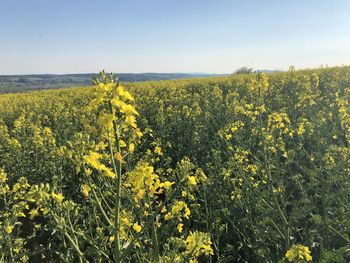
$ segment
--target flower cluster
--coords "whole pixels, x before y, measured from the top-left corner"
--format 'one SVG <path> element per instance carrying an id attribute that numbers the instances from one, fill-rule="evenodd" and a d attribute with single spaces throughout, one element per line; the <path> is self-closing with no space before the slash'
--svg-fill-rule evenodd
<path id="1" fill-rule="evenodd" d="M 312 258 L 311 253 L 308 247 L 298 244 L 296 245 L 294 245 L 287 251 L 285 256 L 288 262 L 307 262 L 312 261 Z"/>

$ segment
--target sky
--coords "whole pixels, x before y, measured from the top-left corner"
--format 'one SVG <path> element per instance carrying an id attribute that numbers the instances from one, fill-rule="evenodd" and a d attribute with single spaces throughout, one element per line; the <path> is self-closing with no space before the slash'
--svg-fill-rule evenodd
<path id="1" fill-rule="evenodd" d="M 332 66 L 337 65 L 350 64 L 350 0 L 344 0 L 189 0 L 16 0 L 0 0 L 0 74 L 85 73 L 97 72 L 103 69 L 109 72 L 183 72 L 230 73 L 243 66 L 259 69 L 272 69 L 285 70 L 292 64 L 297 68 L 314 68 L 324 65 Z"/>

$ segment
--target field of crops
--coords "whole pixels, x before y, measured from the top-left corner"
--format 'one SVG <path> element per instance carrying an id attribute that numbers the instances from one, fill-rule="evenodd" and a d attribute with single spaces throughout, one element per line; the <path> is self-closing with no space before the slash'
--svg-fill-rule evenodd
<path id="1" fill-rule="evenodd" d="M 185 80 L 132 83 L 116 83 L 108 76 L 102 74 L 93 87 L 0 95 L 0 262 L 343 262 L 350 262 L 350 66 L 326 69 L 295 71 L 292 67 L 287 73 L 253 74 Z"/>

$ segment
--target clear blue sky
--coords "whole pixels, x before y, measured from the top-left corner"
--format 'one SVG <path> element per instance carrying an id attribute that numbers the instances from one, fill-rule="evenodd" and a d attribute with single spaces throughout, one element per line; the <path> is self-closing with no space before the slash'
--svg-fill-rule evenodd
<path id="1" fill-rule="evenodd" d="M 298 68 L 317 67 L 323 64 L 333 65 L 350 64 L 350 0 L 239 0 L 114 0 L 0 0 L 0 74 L 59 73 L 71 73 L 96 72 L 103 68 L 115 72 L 195 72 L 228 73 L 242 66 L 264 69 L 287 69 L 289 65 L 294 65 Z"/>

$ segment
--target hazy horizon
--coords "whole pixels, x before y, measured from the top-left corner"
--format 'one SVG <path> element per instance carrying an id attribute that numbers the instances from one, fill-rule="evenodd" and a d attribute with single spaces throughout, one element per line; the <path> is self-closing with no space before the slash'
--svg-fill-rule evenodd
<path id="1" fill-rule="evenodd" d="M 236 68 L 230 72 L 215 73 L 209 72 L 120 72 L 110 71 L 104 70 L 108 73 L 119 74 L 173 74 L 177 74 L 200 75 L 227 75 L 235 73 L 235 71 L 241 68 L 246 67 L 244 66 Z M 296 70 L 309 70 L 323 68 L 342 67 L 346 66 L 350 66 L 350 65 L 346 64 L 336 65 L 325 65 L 321 64 L 321 65 L 313 67 L 310 67 L 298 68 L 293 65 L 289 65 L 287 68 L 279 69 L 275 69 L 263 68 L 259 69 L 253 68 L 252 67 L 253 71 L 262 71 L 281 72 L 288 71 L 290 66 L 294 66 Z M 19 76 L 42 75 L 75 75 L 94 74 L 98 74 L 105 69 L 101 69 L 95 72 L 73 72 L 53 73 L 48 72 L 46 73 L 31 73 L 15 74 L 17 73 L 11 74 L 0 74 L 0 76 Z"/>
<path id="2" fill-rule="evenodd" d="M 220 73 L 200 72 L 120 72 L 106 71 L 107 73 L 120 74 L 175 74 L 202 75 L 200 74 L 207 75 L 207 74 L 214 75 L 224 75 L 233 73 Z M 75 75 L 94 74 L 99 74 L 103 69 L 100 70 L 95 72 L 90 72 L 66 73 L 38 73 L 18 74 L 0 74 L 0 76 L 21 76 L 40 75 Z"/>
<path id="3" fill-rule="evenodd" d="M 0 29 L 4 37 L 0 44 L 0 75 L 39 74 L 79 74 L 99 72 L 102 68 L 109 72 L 126 73 L 193 73 L 228 74 L 243 66 L 259 69 L 278 70 L 287 70 L 290 65 L 300 68 L 317 68 L 321 65 L 337 66 L 350 64 L 350 18 L 348 14 L 350 2 L 345 0 L 329 1 L 264 1 L 234 1 L 224 0 L 217 2 L 206 0 L 172 1 L 168 0 L 132 1 L 50 1 L 40 0 L 26 1 L 22 0 L 16 1 L 2 0 L 0 12 Z"/>

